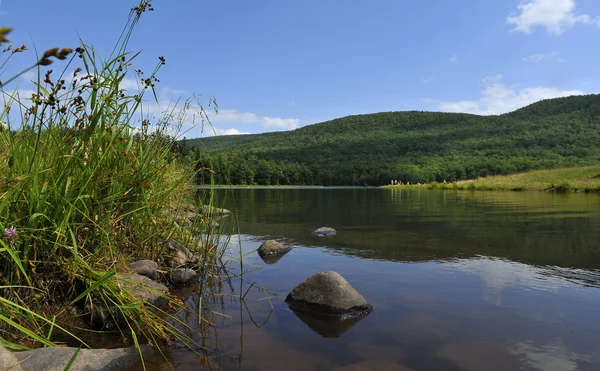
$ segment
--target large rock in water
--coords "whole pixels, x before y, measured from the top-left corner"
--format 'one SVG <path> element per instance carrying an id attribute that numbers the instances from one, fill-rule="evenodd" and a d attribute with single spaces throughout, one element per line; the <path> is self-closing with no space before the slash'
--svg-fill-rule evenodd
<path id="1" fill-rule="evenodd" d="M 193 280 L 197 276 L 197 272 L 192 269 L 186 268 L 177 268 L 169 271 L 169 276 L 170 282 L 174 285 L 182 285 L 187 283 Z"/>
<path id="2" fill-rule="evenodd" d="M 285 300 L 297 311 L 305 311 L 323 314 L 354 315 L 369 313 L 373 308 L 339 273 L 331 271 L 325 271 L 312 276 L 294 288 L 288 295 Z"/>
<path id="3" fill-rule="evenodd" d="M 101 371 L 121 370 L 127 367 L 132 367 L 139 365 L 141 370 L 140 357 L 139 352 L 134 348 L 125 348 L 121 349 L 84 349 L 80 350 L 70 368 L 71 371 Z M 78 348 L 58 347 L 53 348 L 41 348 L 29 351 L 12 353 L 20 363 L 23 370 L 63 371 Z M 142 346 L 142 355 L 146 357 L 150 356 L 153 351 L 151 347 L 146 346 Z M 14 368 L 14 370 L 21 370 L 21 368 Z"/>
<path id="4" fill-rule="evenodd" d="M 285 254 L 291 250 L 291 247 L 285 246 L 274 240 L 266 240 L 258 249 L 258 253 L 261 258 L 272 256 L 281 256 Z"/>
<path id="5" fill-rule="evenodd" d="M 322 227 L 313 231 L 312 234 L 317 236 L 324 237 L 331 237 L 336 235 L 336 230 L 330 227 Z"/>

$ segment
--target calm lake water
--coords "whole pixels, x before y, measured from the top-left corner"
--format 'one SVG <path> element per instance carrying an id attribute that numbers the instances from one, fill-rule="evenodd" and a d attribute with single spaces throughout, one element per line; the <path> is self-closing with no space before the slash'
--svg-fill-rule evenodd
<path id="1" fill-rule="evenodd" d="M 228 254 L 234 257 L 242 253 L 244 275 L 226 280 L 214 278 L 179 293 L 193 311 L 178 316 L 194 330 L 195 336 L 210 351 L 201 356 L 175 342 L 168 355 L 171 366 L 158 358 L 150 360 L 149 369 L 210 370 L 460 370 L 478 371 L 515 370 L 600 370 L 600 196 L 579 194 L 469 192 L 377 189 L 248 189 L 220 190 L 219 197 L 234 214 L 224 226 L 236 225 Z M 373 306 L 375 310 L 362 320 L 336 326 L 298 317 L 283 300 L 295 286 L 313 274 L 325 270 L 339 271 Z M 274 239 L 296 247 L 273 265 L 264 263 L 255 251 L 265 239 Z M 328 238 L 314 236 L 309 232 L 323 226 L 336 228 L 338 235 Z M 231 274 L 240 273 L 240 265 L 232 263 Z M 203 320 L 200 325 L 197 315 L 200 301 Z"/>

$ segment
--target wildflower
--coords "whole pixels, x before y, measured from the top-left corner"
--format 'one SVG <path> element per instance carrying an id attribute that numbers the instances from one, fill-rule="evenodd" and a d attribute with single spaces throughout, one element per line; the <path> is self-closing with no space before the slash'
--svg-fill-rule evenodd
<path id="1" fill-rule="evenodd" d="M 4 241 L 8 242 L 13 243 L 17 240 L 18 236 L 16 228 L 13 226 L 9 227 L 11 228 L 5 229 L 4 236 Z"/>

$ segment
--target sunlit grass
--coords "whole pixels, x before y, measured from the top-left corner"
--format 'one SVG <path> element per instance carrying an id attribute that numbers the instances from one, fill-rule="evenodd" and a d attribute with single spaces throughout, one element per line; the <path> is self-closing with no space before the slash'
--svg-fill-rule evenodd
<path id="1" fill-rule="evenodd" d="M 539 170 L 504 176 L 494 176 L 450 183 L 434 183 L 415 185 L 386 186 L 392 188 L 400 187 L 409 188 L 447 189 L 464 190 L 483 190 L 528 191 L 549 191 L 566 192 L 570 191 L 591 192 L 600 192 L 600 165 L 591 166 L 543 170 Z"/>
<path id="2" fill-rule="evenodd" d="M 188 243 L 203 260 L 203 269 L 214 266 L 223 255 L 219 237 L 222 231 L 202 224 L 189 228 L 181 223 L 182 209 L 196 198 L 192 187 L 194 176 L 193 166 L 183 161 L 172 151 L 183 117 L 175 106 L 161 118 L 152 121 L 142 113 L 146 94 L 156 99 L 154 88 L 157 74 L 166 59 L 159 57 L 155 69 L 146 74 L 132 67 L 137 56 L 127 52 L 127 45 L 134 28 L 143 14 L 153 9 L 148 1 L 141 1 L 131 11 L 129 19 L 111 56 L 101 58 L 92 47 L 83 42 L 76 48 L 50 49 L 32 66 L 23 70 L 38 69 L 36 92 L 32 97 L 23 97 L 8 89 L 11 78 L 5 81 L 0 91 L 5 108 L 0 114 L 0 337 L 3 343 L 13 349 L 54 345 L 54 333 L 71 334 L 73 341 L 87 345 L 69 332 L 72 318 L 64 313 L 68 305 L 76 306 L 96 296 L 108 307 L 120 312 L 129 325 L 120 333 L 138 345 L 142 341 L 158 344 L 186 338 L 179 323 L 165 320 L 167 312 L 143 302 L 122 287 L 117 277 L 120 272 L 127 271 L 127 262 L 140 258 L 161 261 L 167 253 L 166 240 L 173 238 Z M 120 89 L 120 82 L 133 71 L 141 84 L 141 90 L 132 93 Z M 2 55 L 6 61 L 28 49 L 7 47 Z M 167 296 L 169 307 L 184 307 L 180 301 Z M 191 109 L 186 101 L 181 110 Z"/>

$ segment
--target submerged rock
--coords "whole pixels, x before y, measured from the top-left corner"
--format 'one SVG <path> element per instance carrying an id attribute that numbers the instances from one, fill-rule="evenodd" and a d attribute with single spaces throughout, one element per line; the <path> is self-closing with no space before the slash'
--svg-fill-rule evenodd
<path id="1" fill-rule="evenodd" d="M 155 280 L 157 276 L 158 264 L 151 260 L 140 260 L 134 262 L 130 264 L 131 269 L 138 274 L 149 278 Z"/>
<path id="2" fill-rule="evenodd" d="M 291 247 L 285 246 L 274 240 L 267 240 L 257 249 L 258 253 L 261 258 L 272 256 L 283 256 L 291 250 Z"/>
<path id="3" fill-rule="evenodd" d="M 169 278 L 172 284 L 177 285 L 181 285 L 186 283 L 192 280 L 197 276 L 197 272 L 192 269 L 186 268 L 177 268 L 169 271 Z"/>
<path id="4" fill-rule="evenodd" d="M 337 232 L 336 231 L 335 229 L 328 227 L 322 227 L 313 231 L 312 234 L 315 235 L 322 237 L 330 237 L 335 236 Z"/>
<path id="5" fill-rule="evenodd" d="M 285 299 L 296 311 L 317 313 L 322 314 L 335 314 L 354 315 L 368 313 L 374 308 L 338 273 L 331 271 L 325 271 L 312 276 L 294 288 Z"/>
<path id="6" fill-rule="evenodd" d="M 0 370 L 23 371 L 22 367 L 20 366 L 19 361 L 12 352 L 7 349 L 0 342 Z"/>
<path id="7" fill-rule="evenodd" d="M 123 348 L 121 349 L 84 349 L 80 350 L 70 368 L 71 371 L 104 371 L 121 370 L 127 367 L 132 367 L 140 364 L 140 355 L 137 349 L 133 348 Z M 63 371 L 77 350 L 77 348 L 61 347 L 55 347 L 51 348 L 43 348 L 22 352 L 18 352 L 12 353 L 20 363 L 22 368 L 11 368 L 8 370 L 33 370 L 56 371 Z M 153 352 L 152 348 L 147 346 L 141 346 L 143 358 L 150 356 Z"/>

